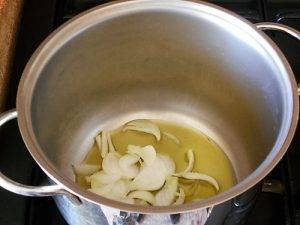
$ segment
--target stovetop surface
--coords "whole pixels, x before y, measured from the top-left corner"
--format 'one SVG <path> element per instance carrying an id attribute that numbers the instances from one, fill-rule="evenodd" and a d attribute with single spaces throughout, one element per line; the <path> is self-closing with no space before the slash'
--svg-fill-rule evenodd
<path id="1" fill-rule="evenodd" d="M 108 1 L 98 0 L 42 0 L 25 0 L 15 55 L 9 89 L 7 109 L 14 108 L 18 83 L 23 70 L 28 60 L 33 52 L 46 36 L 58 26 L 80 12 Z M 300 134 L 298 129 L 292 144 L 285 156 L 274 170 L 267 176 L 266 181 L 282 183 L 284 188 L 282 193 L 261 193 L 258 197 L 254 208 L 247 217 L 246 225 L 300 225 Z M 59 213 L 51 197 L 37 198 L 31 198 L 19 196 L 0 189 L 0 225 L 67 225 Z M 38 185 L 44 176 L 27 151 L 18 130 L 16 120 L 6 125 L 0 132 L 1 149 L 0 154 L 0 170 L 17 181 L 27 184 Z M 283 23 L 300 30 L 300 0 L 213 0 L 212 2 L 231 10 L 239 14 L 253 22 L 270 21 Z M 298 81 L 300 81 L 300 43 L 280 33 L 268 33 L 273 40 L 277 43 L 289 61 Z"/>

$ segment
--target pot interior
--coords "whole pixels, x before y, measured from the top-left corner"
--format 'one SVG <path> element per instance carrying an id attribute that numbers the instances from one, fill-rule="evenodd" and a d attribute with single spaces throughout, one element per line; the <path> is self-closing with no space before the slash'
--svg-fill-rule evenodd
<path id="1" fill-rule="evenodd" d="M 196 128 L 212 138 L 223 150 L 231 160 L 238 182 L 247 177 L 269 156 L 274 157 L 280 149 L 272 149 L 280 134 L 285 128 L 290 112 L 291 99 L 287 97 L 291 92 L 287 75 L 269 54 L 263 38 L 248 25 L 229 16 L 223 18 L 214 11 L 207 10 L 204 6 L 197 8 L 196 3 L 190 3 L 191 7 L 182 8 L 175 5 L 160 3 L 152 5 L 145 3 L 132 8 L 125 4 L 96 10 L 70 23 L 45 44 L 30 67 L 36 67 L 36 79 L 32 78 L 32 93 L 25 97 L 29 100 L 28 110 L 36 140 L 47 158 L 66 179 L 75 180 L 70 165 L 80 163 L 90 147 L 97 132 L 104 128 L 118 126 L 129 120 L 139 118 L 160 119 L 172 121 Z"/>

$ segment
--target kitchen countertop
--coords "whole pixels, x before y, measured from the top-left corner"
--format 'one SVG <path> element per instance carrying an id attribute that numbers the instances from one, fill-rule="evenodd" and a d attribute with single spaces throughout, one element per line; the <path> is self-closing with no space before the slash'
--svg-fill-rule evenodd
<path id="1" fill-rule="evenodd" d="M 4 110 L 6 95 L 7 97 L 8 88 L 9 76 L 12 65 L 12 60 L 15 50 L 15 45 L 18 32 L 19 24 L 21 16 L 20 15 L 22 7 L 23 0 L 0 0 L 0 59 L 0 111 L 2 112 Z"/>

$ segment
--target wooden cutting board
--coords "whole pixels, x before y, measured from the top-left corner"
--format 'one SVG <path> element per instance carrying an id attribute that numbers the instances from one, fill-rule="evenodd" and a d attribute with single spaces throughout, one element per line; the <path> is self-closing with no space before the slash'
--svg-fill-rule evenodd
<path id="1" fill-rule="evenodd" d="M 5 103 L 5 99 L 7 94 L 9 77 L 11 76 L 10 71 L 11 71 L 12 61 L 14 54 L 14 50 L 20 21 L 21 17 L 22 6 L 23 0 L 0 0 L 0 113 L 4 110 Z"/>

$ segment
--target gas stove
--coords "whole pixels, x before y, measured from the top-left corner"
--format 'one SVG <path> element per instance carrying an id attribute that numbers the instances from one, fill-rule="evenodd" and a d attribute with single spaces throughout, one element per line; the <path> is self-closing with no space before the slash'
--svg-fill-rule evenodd
<path id="1" fill-rule="evenodd" d="M 275 169 L 265 178 L 264 182 L 255 188 L 263 191 L 256 191 L 252 199 L 244 204 L 236 204 L 229 213 L 230 218 L 223 223 L 227 225 L 235 225 L 239 224 L 254 225 L 300 225 L 300 134 L 299 128 L 287 153 Z M 23 7 L 21 21 L 9 87 L 7 110 L 15 106 L 16 93 L 19 80 L 26 63 L 36 48 L 51 31 L 77 14 L 94 6 L 108 2 L 103 0 L 43 0 L 42 5 L 40 0 L 26 0 Z M 0 188 L 0 224 L 23 225 L 67 225 L 60 214 L 52 198 L 27 198 L 15 195 Z M 38 185 L 45 180 L 45 176 L 30 156 L 25 147 L 19 134 L 16 121 L 6 124 L 0 135 L 1 146 L 0 157 L 1 170 L 14 179 L 27 184 Z M 239 14 L 254 23 L 268 21 L 283 23 L 300 30 L 300 0 L 215 0 L 209 1 Z M 268 32 L 269 36 L 277 43 L 289 61 L 298 81 L 300 81 L 300 43 L 280 33 Z M 174 215 L 170 217 L 171 223 L 176 224 L 181 215 Z"/>

